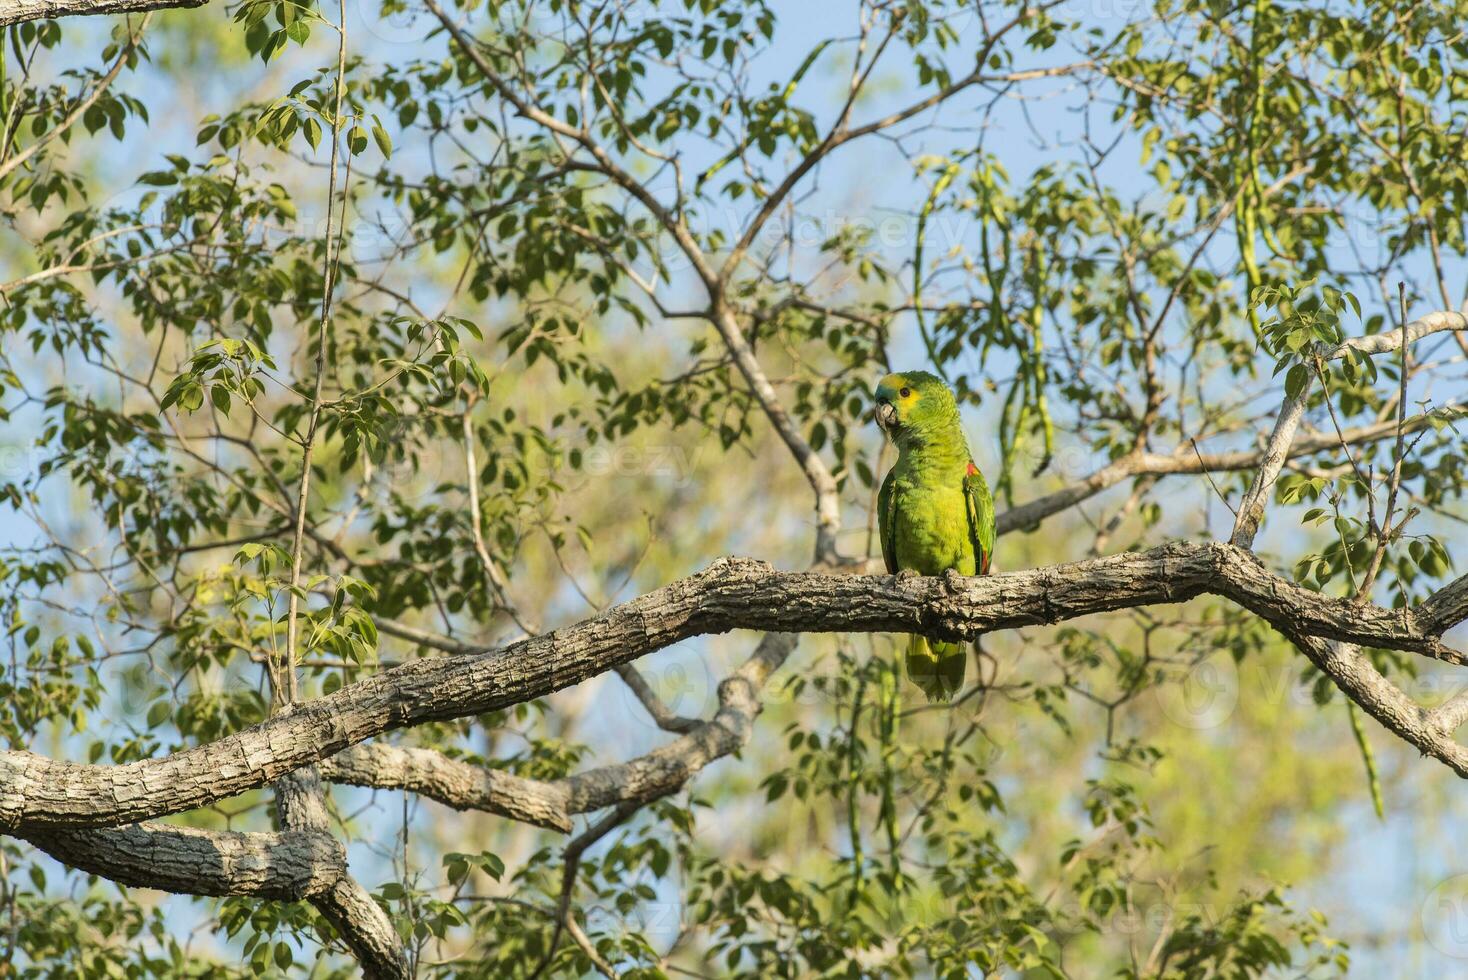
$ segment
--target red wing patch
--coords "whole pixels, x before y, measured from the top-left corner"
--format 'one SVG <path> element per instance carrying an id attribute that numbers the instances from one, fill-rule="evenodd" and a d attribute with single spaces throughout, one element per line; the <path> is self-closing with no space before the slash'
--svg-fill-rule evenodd
<path id="1" fill-rule="evenodd" d="M 977 475 L 979 471 L 973 461 L 969 461 L 967 467 L 967 476 L 972 476 Z"/>

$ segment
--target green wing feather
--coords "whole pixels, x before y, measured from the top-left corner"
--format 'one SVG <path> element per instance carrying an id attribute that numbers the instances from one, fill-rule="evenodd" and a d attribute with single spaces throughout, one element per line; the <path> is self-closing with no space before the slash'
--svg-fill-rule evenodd
<path id="1" fill-rule="evenodd" d="M 880 488 L 878 498 L 878 530 L 883 558 L 889 574 L 896 574 L 898 570 L 896 552 L 896 496 L 893 472 L 889 470 Z"/>
<path id="2" fill-rule="evenodd" d="M 967 501 L 969 528 L 975 552 L 976 573 L 989 574 L 996 538 L 995 513 L 992 495 L 981 472 L 971 460 L 963 483 Z"/>

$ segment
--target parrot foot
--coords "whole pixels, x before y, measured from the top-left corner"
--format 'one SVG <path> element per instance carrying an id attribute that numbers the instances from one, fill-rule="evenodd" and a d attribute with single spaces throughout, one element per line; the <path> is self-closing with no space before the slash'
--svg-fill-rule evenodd
<path id="1" fill-rule="evenodd" d="M 944 571 L 943 578 L 946 585 L 951 589 L 956 591 L 960 587 L 961 582 L 964 577 L 957 569 L 950 567 Z"/>
<path id="2" fill-rule="evenodd" d="M 919 572 L 913 569 L 907 568 L 901 568 L 896 572 L 894 577 L 900 582 L 909 580 L 921 577 Z"/>

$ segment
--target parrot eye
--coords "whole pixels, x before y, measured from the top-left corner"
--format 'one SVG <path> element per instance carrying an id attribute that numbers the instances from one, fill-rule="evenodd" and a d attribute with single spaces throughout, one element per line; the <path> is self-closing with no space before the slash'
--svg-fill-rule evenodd
<path id="1" fill-rule="evenodd" d="M 910 388 L 904 387 L 901 388 L 899 393 L 900 397 L 904 398 L 908 398 L 911 394 Z"/>

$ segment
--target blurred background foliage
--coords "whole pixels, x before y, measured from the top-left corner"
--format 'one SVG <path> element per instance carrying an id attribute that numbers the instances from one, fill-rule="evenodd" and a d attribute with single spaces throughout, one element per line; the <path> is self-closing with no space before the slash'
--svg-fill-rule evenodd
<path id="1" fill-rule="evenodd" d="M 737 368 L 711 310 L 726 308 L 803 436 L 839 480 L 844 555 L 871 555 L 873 482 L 890 462 L 868 417 L 870 385 L 889 369 L 936 369 L 959 391 L 975 457 L 1012 508 L 1146 452 L 1182 458 L 1253 449 L 1310 362 L 1303 344 L 1381 330 L 1464 302 L 1468 43 L 1464 3 L 1013 3 L 503 2 L 445 8 L 475 43 L 465 48 L 417 3 L 250 1 L 154 15 L 23 24 L 4 29 L 0 347 L 0 600 L 7 623 L 0 728 L 8 745 L 71 759 L 120 763 L 219 737 L 271 712 L 266 667 L 279 643 L 325 276 L 335 270 L 307 547 L 303 696 L 315 696 L 426 650 L 378 631 L 380 617 L 487 644 L 574 621 L 736 552 L 803 569 L 815 534 L 809 487 Z M 601 959 L 621 976 L 1165 976 L 1452 976 L 1466 955 L 1457 859 L 1440 844 L 1464 810 L 1453 776 L 1359 718 L 1282 639 L 1234 606 L 1202 601 L 985 637 L 981 681 L 951 706 L 925 706 L 897 672 L 891 638 L 808 636 L 768 687 L 752 743 L 675 795 L 636 812 L 583 857 L 572 901 Z M 1291 464 L 1258 546 L 1270 562 L 1332 595 L 1353 593 L 1378 542 L 1402 390 L 1410 419 L 1398 519 L 1371 594 L 1386 604 L 1419 598 L 1453 575 L 1464 465 L 1454 421 L 1463 395 L 1463 351 L 1444 333 L 1411 354 L 1349 360 L 1321 369 L 1308 416 L 1321 448 Z M 587 975 L 599 967 L 555 928 L 563 846 L 557 835 L 391 792 L 334 787 L 331 799 L 356 872 L 393 915 L 421 976 Z M 310 907 L 170 897 L 87 878 L 9 839 L 0 844 L 1 976 L 351 975 L 355 968 Z M 517 709 L 393 737 L 545 779 L 639 754 L 666 740 L 618 678 L 606 676 Z M 999 572 L 1228 531 L 1249 466 L 1203 474 L 1136 474 L 999 540 Z M 702 718 L 755 639 L 737 634 L 682 643 L 640 665 L 673 711 Z M 271 827 L 269 792 L 175 818 L 196 827 Z M 1378 664 L 1424 702 L 1448 696 L 1458 682 L 1382 653 Z M 593 136 L 635 191 L 525 107 Z M 720 274 L 713 302 L 694 254 Z M 504 582 L 481 567 L 478 530 Z"/>

